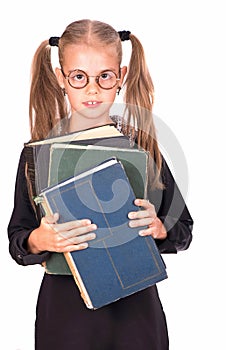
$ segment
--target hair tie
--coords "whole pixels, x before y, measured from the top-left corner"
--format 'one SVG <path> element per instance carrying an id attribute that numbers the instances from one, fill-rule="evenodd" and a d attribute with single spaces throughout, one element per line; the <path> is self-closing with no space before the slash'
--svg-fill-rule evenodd
<path id="1" fill-rule="evenodd" d="M 123 41 L 130 40 L 130 36 L 131 32 L 130 31 L 126 31 L 124 30 L 122 31 L 118 31 L 118 33 L 120 37 L 121 41 Z"/>
<path id="2" fill-rule="evenodd" d="M 60 37 L 50 37 L 49 41 L 49 45 L 52 46 L 58 46 L 59 41 Z"/>

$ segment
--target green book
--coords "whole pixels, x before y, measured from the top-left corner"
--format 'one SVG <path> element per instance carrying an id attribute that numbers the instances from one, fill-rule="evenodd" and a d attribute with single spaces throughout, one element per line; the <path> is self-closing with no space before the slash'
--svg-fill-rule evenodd
<path id="1" fill-rule="evenodd" d="M 50 147 L 50 155 L 49 166 L 48 185 L 49 187 L 53 186 L 73 176 L 75 176 L 111 157 L 115 157 L 122 163 L 136 198 L 146 198 L 148 178 L 148 171 L 149 153 L 143 149 L 133 148 L 128 148 L 112 147 L 97 145 L 86 145 L 57 143 L 53 143 Z M 53 253 L 49 259 L 45 263 L 46 272 L 52 274 L 71 274 L 70 270 L 65 259 L 64 254 L 58 253 Z"/>
<path id="2" fill-rule="evenodd" d="M 55 143 L 50 146 L 50 158 L 48 182 L 48 186 L 54 185 L 72 176 L 74 176 L 102 162 L 111 157 L 115 157 L 122 162 L 134 192 L 137 198 L 146 198 L 147 182 L 148 153 L 144 150 L 132 148 L 123 148 L 94 145 L 81 145 L 75 144 Z"/>

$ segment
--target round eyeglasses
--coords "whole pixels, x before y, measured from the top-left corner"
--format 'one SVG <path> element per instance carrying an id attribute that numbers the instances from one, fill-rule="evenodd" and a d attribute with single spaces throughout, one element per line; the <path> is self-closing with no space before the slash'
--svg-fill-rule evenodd
<path id="1" fill-rule="evenodd" d="M 107 90 L 114 88 L 117 84 L 117 82 L 121 79 L 117 77 L 116 73 L 110 70 L 103 71 L 100 75 L 96 76 L 88 76 L 86 72 L 82 71 L 83 70 L 76 69 L 72 71 L 67 75 L 64 73 L 62 69 L 61 70 L 63 75 L 65 79 L 67 79 L 70 86 L 76 89 L 81 89 L 88 85 L 90 80 L 90 78 L 95 78 L 96 83 L 98 84 L 100 88 Z"/>

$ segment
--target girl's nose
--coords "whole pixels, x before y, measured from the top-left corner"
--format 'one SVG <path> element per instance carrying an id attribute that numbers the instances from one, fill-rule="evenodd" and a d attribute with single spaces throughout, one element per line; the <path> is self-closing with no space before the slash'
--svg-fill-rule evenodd
<path id="1" fill-rule="evenodd" d="M 94 94 L 98 93 L 98 92 L 100 88 L 96 80 L 96 77 L 89 77 L 89 81 L 86 87 L 88 95 L 89 94 Z"/>

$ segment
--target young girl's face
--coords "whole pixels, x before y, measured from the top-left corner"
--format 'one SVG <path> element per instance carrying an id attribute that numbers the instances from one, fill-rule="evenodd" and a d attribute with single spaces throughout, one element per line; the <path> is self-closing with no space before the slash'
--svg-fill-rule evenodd
<path id="1" fill-rule="evenodd" d="M 64 49 L 63 73 L 59 68 L 56 72 L 60 86 L 66 90 L 72 111 L 72 117 L 78 128 L 86 128 L 107 123 L 110 121 L 109 110 L 115 98 L 118 87 L 122 86 L 123 81 L 126 71 L 126 67 L 119 68 L 116 52 L 110 47 L 92 47 L 84 45 L 70 45 Z M 116 80 L 116 84 L 113 88 L 106 90 L 97 84 L 96 77 L 101 75 L 99 82 L 105 84 L 107 79 L 113 72 L 113 80 L 115 78 L 114 73 L 119 80 Z M 85 81 L 87 75 L 89 80 L 87 85 L 79 89 L 73 88 L 69 83 L 67 77 L 73 70 L 76 70 L 74 78 L 76 86 L 84 85 L 81 81 Z"/>

